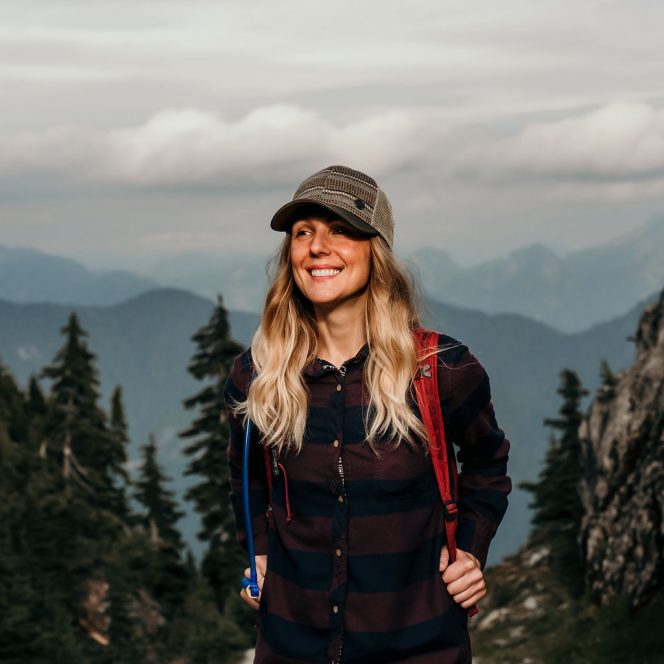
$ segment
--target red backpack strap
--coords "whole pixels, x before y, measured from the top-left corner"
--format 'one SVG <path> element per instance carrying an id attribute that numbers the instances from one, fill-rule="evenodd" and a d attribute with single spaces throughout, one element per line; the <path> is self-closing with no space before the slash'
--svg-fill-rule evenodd
<path id="1" fill-rule="evenodd" d="M 451 563 L 456 559 L 456 527 L 458 512 L 456 501 L 456 465 L 453 457 L 450 463 L 438 390 L 437 365 L 438 333 L 424 330 L 416 330 L 418 359 L 430 352 L 430 355 L 420 360 L 419 372 L 414 382 L 418 404 L 425 427 L 429 435 L 429 447 L 439 491 L 444 507 L 446 534 Z"/>
<path id="2" fill-rule="evenodd" d="M 439 333 L 421 329 L 414 330 L 419 369 L 414 384 L 420 413 L 429 437 L 429 447 L 439 491 L 444 508 L 446 538 L 451 563 L 456 560 L 456 533 L 458 513 L 457 498 L 457 467 L 453 452 L 448 449 L 438 388 L 438 357 Z M 468 615 L 472 616 L 478 611 L 477 606 L 469 607 Z"/>

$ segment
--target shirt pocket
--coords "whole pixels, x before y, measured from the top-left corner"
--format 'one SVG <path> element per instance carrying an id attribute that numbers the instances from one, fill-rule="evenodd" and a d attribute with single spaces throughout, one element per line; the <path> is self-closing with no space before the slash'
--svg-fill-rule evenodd
<path id="1" fill-rule="evenodd" d="M 378 499 L 392 501 L 421 501 L 428 502 L 437 498 L 437 487 L 431 457 L 420 447 L 415 448 L 403 442 L 397 446 L 391 443 L 378 443 L 377 448 L 378 453 L 374 456 L 373 467 L 373 491 Z"/>

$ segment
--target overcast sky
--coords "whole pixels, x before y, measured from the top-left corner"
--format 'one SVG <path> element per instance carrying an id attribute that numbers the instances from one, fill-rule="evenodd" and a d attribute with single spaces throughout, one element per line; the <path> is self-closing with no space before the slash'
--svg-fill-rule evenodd
<path id="1" fill-rule="evenodd" d="M 656 0 L 451 2 L 446 0 L 263 1 L 119 0 L 115 2 L 0 0 L 0 244 L 32 247 L 105 265 L 187 251 L 268 252 L 280 238 L 267 225 L 274 210 L 288 199 L 304 176 L 338 162 L 371 173 L 385 189 L 395 211 L 397 248 L 404 253 L 423 245 L 446 248 L 464 265 L 540 241 L 562 252 L 602 242 L 635 228 L 664 209 L 664 4 Z"/>

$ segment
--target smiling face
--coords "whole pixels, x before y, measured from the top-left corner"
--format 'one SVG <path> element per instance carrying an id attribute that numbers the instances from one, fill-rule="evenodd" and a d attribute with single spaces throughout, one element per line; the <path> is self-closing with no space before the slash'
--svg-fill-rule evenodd
<path id="1" fill-rule="evenodd" d="M 291 233 L 290 256 L 294 279 L 301 292 L 314 306 L 316 310 L 329 310 L 343 304 L 363 304 L 366 297 L 366 286 L 369 279 L 371 267 L 370 238 L 361 234 L 348 223 L 340 219 L 328 220 L 314 215 L 294 222 Z"/>

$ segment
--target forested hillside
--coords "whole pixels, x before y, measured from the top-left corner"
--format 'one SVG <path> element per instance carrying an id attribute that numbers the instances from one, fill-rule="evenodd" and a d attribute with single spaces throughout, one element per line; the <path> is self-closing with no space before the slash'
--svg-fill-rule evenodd
<path id="1" fill-rule="evenodd" d="M 225 309 L 219 303 L 208 323 L 193 336 L 197 349 L 188 368 L 201 387 L 185 404 L 191 415 L 191 426 L 181 434 L 190 441 L 186 448 L 193 483 L 188 496 L 203 519 L 201 536 L 206 548 L 201 566 L 195 563 L 177 527 L 182 513 L 176 502 L 153 435 L 143 442 L 136 482 L 126 472 L 128 434 L 121 386 L 115 387 L 108 408 L 100 403 L 96 359 L 75 313 L 62 329 L 62 346 L 39 375 L 50 380 L 50 391 L 43 393 L 35 375 L 23 391 L 5 366 L 0 367 L 0 659 L 5 664 L 83 664 L 89 662 L 221 663 L 233 661 L 251 643 L 254 615 L 239 602 L 237 574 L 243 563 L 232 536 L 232 517 L 227 500 L 225 453 L 227 427 L 222 408 L 222 390 L 232 359 L 242 348 L 230 339 Z"/>

